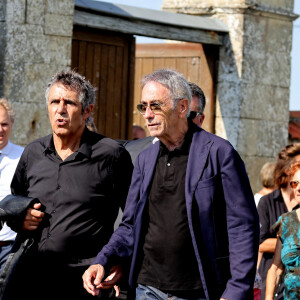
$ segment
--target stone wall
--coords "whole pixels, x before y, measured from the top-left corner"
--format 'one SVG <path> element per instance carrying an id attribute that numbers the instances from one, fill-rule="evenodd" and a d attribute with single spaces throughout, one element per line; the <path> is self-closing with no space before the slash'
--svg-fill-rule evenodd
<path id="1" fill-rule="evenodd" d="M 21 145 L 25 145 L 32 140 L 50 133 L 50 127 L 45 102 L 44 91 L 47 83 L 53 74 L 62 69 L 69 69 L 71 64 L 71 48 L 73 24 L 74 4 L 74 0 L 0 0 L 0 97 L 4 97 L 13 103 L 14 108 L 16 112 L 16 119 L 12 133 L 11 140 L 16 143 Z"/>
<path id="2" fill-rule="evenodd" d="M 227 1 L 223 0 L 184 0 L 180 1 L 172 0 L 164 0 L 163 10 L 199 15 L 203 15 L 221 19 L 229 28 L 230 32 L 225 41 L 225 45 L 220 48 L 216 98 L 216 119 L 215 124 L 216 134 L 229 140 L 241 155 L 245 162 L 254 192 L 258 191 L 261 187 L 259 173 L 261 166 L 267 161 L 273 160 L 280 149 L 284 147 L 288 141 L 289 103 L 289 93 L 291 66 L 292 22 L 297 17 L 293 13 L 294 0 L 262 0 L 258 1 L 236 0 Z"/>

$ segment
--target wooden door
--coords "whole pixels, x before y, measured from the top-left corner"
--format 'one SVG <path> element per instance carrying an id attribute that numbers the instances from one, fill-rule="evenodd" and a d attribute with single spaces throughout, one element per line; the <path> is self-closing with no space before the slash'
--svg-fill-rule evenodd
<path id="1" fill-rule="evenodd" d="M 141 94 L 140 79 L 146 74 L 148 74 L 159 68 L 172 68 L 183 74 L 187 79 L 189 81 L 193 82 L 202 88 L 206 97 L 205 119 L 202 127 L 208 131 L 214 133 L 215 105 L 215 63 L 217 60 L 218 48 L 213 46 L 209 46 L 193 43 L 167 43 L 163 44 L 136 44 L 136 51 L 135 79 L 134 90 L 134 101 L 133 124 L 142 126 L 148 132 L 143 118 L 137 110 L 136 106 L 140 101 Z"/>
<path id="2" fill-rule="evenodd" d="M 94 112 L 95 125 L 96 125 L 98 132 L 114 139 L 131 139 L 133 95 L 134 61 L 135 39 L 132 35 L 128 35 L 92 29 L 74 26 L 73 32 L 72 49 L 72 69 L 76 70 L 87 78 L 96 88 L 96 104 Z"/>

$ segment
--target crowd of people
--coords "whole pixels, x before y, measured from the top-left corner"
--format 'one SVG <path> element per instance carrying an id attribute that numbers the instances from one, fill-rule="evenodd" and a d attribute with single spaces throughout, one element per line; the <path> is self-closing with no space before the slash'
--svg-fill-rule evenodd
<path id="1" fill-rule="evenodd" d="M 141 101 L 136 107 L 143 117 L 150 136 L 140 127 L 134 125 L 133 140 L 124 142 L 113 140 L 98 133 L 92 118 L 95 102 L 95 88 L 83 76 L 73 71 L 62 71 L 54 75 L 47 85 L 45 96 L 52 133 L 29 143 L 25 148 L 12 144 L 9 140 L 15 117 L 10 102 L 0 98 L 0 200 L 0 216 L 2 228 L 0 232 L 0 299 L 112 299 L 145 300 L 150 299 L 199 300 L 300 299 L 299 263 L 300 215 L 300 144 L 288 145 L 278 153 L 276 161 L 265 164 L 260 174 L 263 188 L 254 197 L 244 164 L 238 153 L 229 142 L 202 129 L 206 99 L 202 89 L 173 69 L 160 69 L 143 77 Z M 121 220 L 115 226 L 120 208 L 123 212 Z"/>

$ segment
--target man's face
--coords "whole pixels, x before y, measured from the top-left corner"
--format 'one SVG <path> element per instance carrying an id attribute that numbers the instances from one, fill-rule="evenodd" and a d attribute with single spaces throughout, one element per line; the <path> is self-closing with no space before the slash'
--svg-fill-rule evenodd
<path id="1" fill-rule="evenodd" d="M 49 117 L 52 129 L 54 134 L 61 138 L 69 137 L 76 133 L 84 128 L 86 118 L 90 115 L 86 112 L 82 113 L 82 104 L 79 100 L 77 92 L 70 89 L 59 83 L 55 84 L 50 88 L 48 102 L 48 109 Z"/>
<path id="2" fill-rule="evenodd" d="M 191 112 L 192 111 L 199 112 L 199 103 L 200 101 L 198 96 L 193 95 L 190 107 Z M 204 114 L 198 114 L 193 120 L 194 123 L 200 127 L 201 127 L 204 120 Z"/>
<path id="3" fill-rule="evenodd" d="M 7 145 L 10 135 L 13 126 L 13 122 L 10 118 L 5 108 L 1 105 L 0 106 L 0 149 L 2 149 Z"/>
<path id="4" fill-rule="evenodd" d="M 173 110 L 173 108 L 168 89 L 159 83 L 155 82 L 148 82 L 144 87 L 142 91 L 141 103 L 148 106 L 143 116 L 146 122 L 149 131 L 151 136 L 155 136 L 159 138 L 167 138 L 172 135 L 173 132 L 176 131 L 176 126 L 178 122 L 178 116 L 176 112 L 177 110 Z M 149 105 L 155 103 L 161 108 L 159 110 L 153 111 L 149 108 Z"/>

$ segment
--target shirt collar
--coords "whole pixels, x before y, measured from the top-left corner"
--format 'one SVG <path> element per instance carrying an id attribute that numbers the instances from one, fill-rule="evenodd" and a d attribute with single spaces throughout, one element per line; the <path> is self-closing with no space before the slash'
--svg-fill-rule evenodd
<path id="1" fill-rule="evenodd" d="M 90 131 L 85 127 L 84 131 L 82 135 L 79 148 L 74 152 L 80 153 L 87 157 L 89 157 L 91 152 L 91 146 L 88 141 L 89 141 L 89 139 Z M 44 152 L 45 154 L 49 153 L 53 153 L 56 151 L 55 148 L 53 138 L 53 134 L 48 141 L 45 146 Z"/>
<path id="2" fill-rule="evenodd" d="M 7 144 L 2 150 L 1 148 L 0 153 L 7 156 L 10 152 L 12 147 L 12 144 L 9 140 Z"/>

